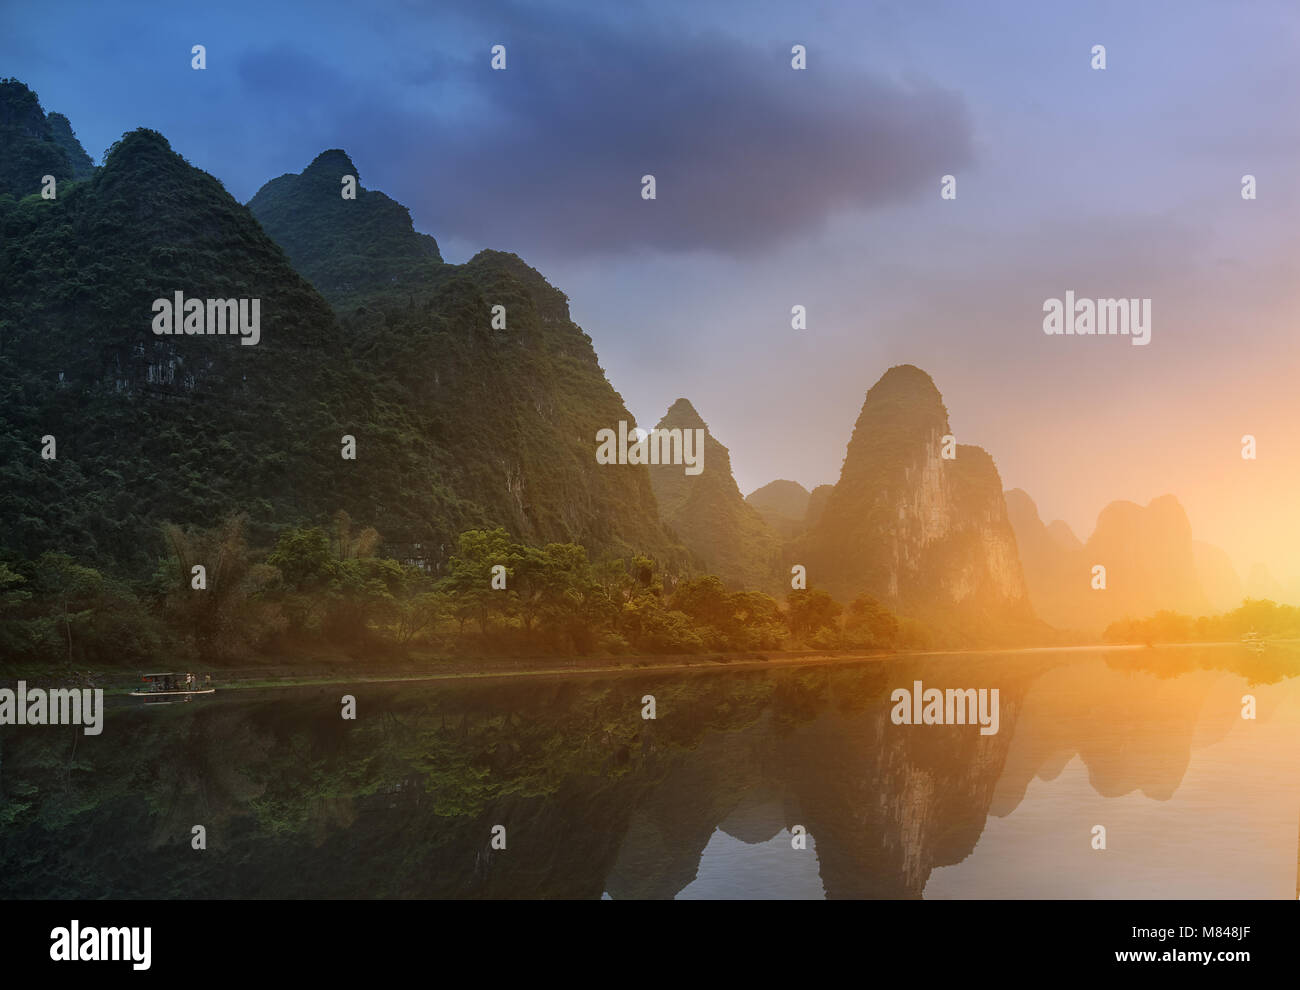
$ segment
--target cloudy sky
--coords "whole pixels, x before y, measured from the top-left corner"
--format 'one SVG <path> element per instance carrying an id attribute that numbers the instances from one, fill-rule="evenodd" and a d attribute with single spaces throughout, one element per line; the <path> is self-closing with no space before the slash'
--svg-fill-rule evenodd
<path id="1" fill-rule="evenodd" d="M 47 109 L 66 113 L 93 158 L 128 129 L 150 126 L 244 202 L 269 178 L 303 168 L 324 148 L 346 148 L 366 185 L 397 198 L 455 262 L 485 247 L 516 251 L 570 296 L 573 317 L 590 333 L 609 376 L 643 426 L 655 422 L 678 396 L 689 397 L 730 452 L 742 492 L 782 476 L 810 486 L 835 480 L 865 390 L 891 365 L 910 361 L 930 372 L 944 395 L 958 439 L 990 450 L 1007 486 L 1027 489 L 1045 519 L 1064 518 L 1084 539 L 1108 501 L 1178 495 L 1199 537 L 1225 547 L 1243 570 L 1262 560 L 1281 578 L 1300 577 L 1297 241 L 1300 237 L 1300 8 L 1292 2 L 864 2 L 442 3 L 224 3 L 196 9 L 133 1 L 81 6 L 51 1 L 0 10 L 0 72 L 30 84 Z M 1151 297 L 1152 341 L 1044 336 L 1041 306 L 1070 288 L 1081 297 Z M 207 46 L 207 70 L 190 70 L 191 45 Z M 493 44 L 507 46 L 507 70 L 488 68 Z M 1257 436 L 1258 461 L 1240 458 L 1242 435 Z M 957 176 L 957 200 L 939 198 L 942 175 Z M 655 174 L 658 199 L 641 200 L 640 177 Z M 790 329 L 794 304 L 807 306 L 808 330 Z M 806 45 L 808 69 L 792 70 L 790 47 Z M 1241 179 L 1257 176 L 1258 200 L 1242 200 Z M 1106 70 L 1090 68 L 1095 44 L 1106 46 Z"/>

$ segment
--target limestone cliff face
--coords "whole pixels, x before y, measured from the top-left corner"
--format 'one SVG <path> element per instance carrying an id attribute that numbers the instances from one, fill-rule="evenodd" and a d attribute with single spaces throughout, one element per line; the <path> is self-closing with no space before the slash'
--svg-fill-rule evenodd
<path id="1" fill-rule="evenodd" d="M 906 365 L 891 368 L 868 393 L 848 447 L 840 479 L 830 493 L 804 547 L 810 581 L 846 601 L 865 591 L 905 613 L 929 618 L 942 626 L 969 627 L 974 619 L 985 628 L 999 622 L 1032 623 L 1015 537 L 1008 521 L 998 471 L 991 457 L 977 446 L 955 445 L 955 458 L 943 457 L 944 437 L 951 434 L 946 407 L 931 378 L 917 367 Z"/>

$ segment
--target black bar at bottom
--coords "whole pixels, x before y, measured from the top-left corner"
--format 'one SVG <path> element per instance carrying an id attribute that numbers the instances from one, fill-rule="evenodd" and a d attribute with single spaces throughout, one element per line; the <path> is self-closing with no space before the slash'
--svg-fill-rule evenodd
<path id="1" fill-rule="evenodd" d="M 604 982 L 639 976 L 675 980 L 701 975 L 829 976 L 831 964 L 864 978 L 903 967 L 920 981 L 945 973 L 954 975 L 1131 974 L 1134 980 L 1203 974 L 1220 980 L 1293 971 L 1297 905 L 1290 901 L 975 902 L 631 902 L 95 901 L 4 902 L 0 962 L 7 976 L 131 979 L 204 979 L 284 974 L 298 980 L 338 980 L 348 975 L 376 977 L 410 968 L 435 980 L 500 979 L 516 972 L 530 979 L 585 973 Z M 146 927 L 149 931 L 147 959 L 85 959 L 90 954 L 144 956 Z"/>

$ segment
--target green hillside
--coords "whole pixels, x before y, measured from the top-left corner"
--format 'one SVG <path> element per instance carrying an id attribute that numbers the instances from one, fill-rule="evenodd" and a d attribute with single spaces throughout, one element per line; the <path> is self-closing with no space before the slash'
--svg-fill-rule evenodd
<path id="1" fill-rule="evenodd" d="M 579 542 L 593 553 L 673 555 L 672 544 L 661 524 L 645 466 L 596 464 L 596 432 L 633 418 L 601 370 L 590 337 L 570 320 L 567 297 L 514 254 L 484 250 L 463 265 L 443 264 L 431 239 L 414 231 L 407 208 L 358 184 L 357 200 L 343 200 L 341 178 L 358 171 L 344 151 L 327 151 L 302 172 L 268 182 L 248 204 L 266 230 L 335 305 L 345 332 L 350 362 L 394 389 L 405 409 L 440 452 L 439 476 L 450 491 L 482 508 L 484 517 L 528 542 Z M 504 327 L 493 328 L 493 307 L 499 307 Z"/>
<path id="2" fill-rule="evenodd" d="M 100 564 L 140 572 L 162 548 L 159 523 L 213 525 L 232 512 L 248 513 L 256 535 L 344 508 L 357 518 L 396 531 L 446 537 L 482 517 L 436 484 L 437 447 L 406 414 L 401 395 L 349 364 L 344 334 L 324 300 L 298 274 L 250 214 L 212 177 L 188 165 L 157 132 L 139 130 L 118 141 L 93 179 L 70 186 L 53 201 L 0 197 L 1 276 L 6 287 L 0 306 L 0 544 L 29 556 L 54 548 Z M 244 346 L 236 336 L 154 335 L 152 302 L 178 291 L 192 298 L 244 298 L 260 300 L 260 343 Z M 354 463 L 340 457 L 342 435 L 356 435 L 360 453 Z M 56 438 L 56 459 L 41 458 L 43 436 Z"/>
<path id="3" fill-rule="evenodd" d="M 778 592 L 782 586 L 777 574 L 780 555 L 780 540 L 753 506 L 744 500 L 733 477 L 728 449 L 709 433 L 707 425 L 689 401 L 679 397 L 656 426 L 656 430 L 704 431 L 703 471 L 689 475 L 681 464 L 662 464 L 650 467 L 655 493 L 667 523 L 710 573 L 717 575 L 734 588 L 752 588 Z"/>

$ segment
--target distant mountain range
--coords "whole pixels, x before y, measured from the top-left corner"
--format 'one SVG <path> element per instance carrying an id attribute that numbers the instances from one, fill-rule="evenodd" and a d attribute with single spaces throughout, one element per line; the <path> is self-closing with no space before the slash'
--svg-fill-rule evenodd
<path id="1" fill-rule="evenodd" d="M 41 169 L 76 169 L 29 89 L 11 81 L 0 92 L 0 125 L 35 136 L 0 146 L 0 228 L 3 232 L 0 387 L 1 544 L 31 556 L 49 548 L 72 550 L 95 562 L 146 573 L 161 550 L 159 522 L 213 526 L 228 512 L 246 511 L 255 536 L 345 511 L 380 530 L 393 554 L 440 567 L 462 529 L 500 524 L 531 542 L 574 541 L 598 555 L 644 553 L 669 561 L 685 558 L 660 521 L 646 466 L 596 464 L 593 454 L 596 431 L 633 418 L 600 369 L 590 338 L 569 319 L 567 299 L 515 255 L 484 250 L 464 265 L 444 265 L 432 239 L 413 231 L 407 209 L 359 185 L 356 201 L 341 198 L 341 177 L 357 171 L 343 152 L 325 152 L 300 176 L 281 176 L 253 197 L 258 214 L 234 201 L 217 180 L 186 163 L 156 131 L 125 134 L 90 177 L 61 186 L 52 201 L 39 197 Z M 194 298 L 258 298 L 263 326 L 257 347 L 226 337 L 154 335 L 151 303 L 179 291 Z M 41 436 L 57 438 L 56 460 L 40 459 Z M 344 435 L 356 438 L 356 461 L 340 457 Z M 491 326 L 494 305 L 505 306 L 505 329 Z"/>
<path id="2" fill-rule="evenodd" d="M 1113 502 L 1102 511 L 1088 541 L 1082 544 L 1062 520 L 1044 525 L 1032 499 L 1021 489 L 1006 492 L 1007 507 L 1024 567 L 1031 602 L 1038 615 L 1053 626 L 1094 634 L 1120 619 L 1146 617 L 1163 610 L 1194 616 L 1231 611 L 1249 597 L 1289 603 L 1297 599 L 1296 591 L 1285 587 L 1258 564 L 1243 583 L 1226 551 L 1193 538 L 1190 522 L 1180 502 L 1172 495 L 1161 496 L 1144 507 L 1128 501 Z M 1094 588 L 1093 567 L 1105 566 L 1106 588 Z"/>
<path id="3" fill-rule="evenodd" d="M 1197 560 L 1190 526 L 1183 508 L 1173 496 L 1163 496 L 1144 508 L 1131 502 L 1113 502 L 1100 514 L 1095 531 L 1082 545 L 1062 522 L 1044 526 L 1030 497 L 1018 489 L 1006 493 L 1009 516 L 1016 534 L 1033 608 L 1045 621 L 1059 628 L 1098 632 L 1118 618 L 1147 616 L 1163 608 L 1196 615 L 1207 613 L 1210 605 L 1197 574 Z M 1094 588 L 1093 567 L 1104 567 L 1105 588 Z"/>
<path id="4" fill-rule="evenodd" d="M 1044 638 L 1051 627 L 1094 635 L 1115 619 L 1169 609 L 1195 614 L 1231 608 L 1247 593 L 1286 594 L 1263 570 L 1241 581 L 1224 552 L 1196 540 L 1176 498 L 1108 505 L 1085 543 L 1060 520 L 1045 524 L 1023 490 L 1005 492 L 990 454 L 955 440 L 940 392 L 927 373 L 909 364 L 892 367 L 867 391 L 837 481 L 808 490 L 792 480 L 773 481 L 742 499 L 727 450 L 686 398 L 673 403 L 656 428 L 705 431 L 704 471 L 690 475 L 680 465 L 598 464 L 594 455 L 598 431 L 636 423 L 601 369 L 590 337 L 570 320 L 567 297 L 515 254 L 484 250 L 463 265 L 447 264 L 434 237 L 415 231 L 407 207 L 363 185 L 356 163 L 341 149 L 324 150 L 302 172 L 269 180 L 245 207 L 148 129 L 127 133 L 95 168 L 64 116 L 46 113 L 26 85 L 5 79 L 0 88 L 0 421 L 0 546 L 29 557 L 54 548 L 139 576 L 156 565 L 162 521 L 210 526 L 232 511 L 248 512 L 254 539 L 345 511 L 381 532 L 389 554 L 440 569 L 463 529 L 501 525 L 524 542 L 580 542 L 592 557 L 650 554 L 670 572 L 709 571 L 731 586 L 785 595 L 794 564 L 843 603 L 865 594 L 955 641 Z M 228 337 L 151 332 L 152 303 L 178 292 L 196 299 L 260 299 L 261 340 L 253 347 Z M 1106 590 L 1090 587 L 1097 564 L 1106 566 Z M 345 435 L 356 441 L 355 461 L 339 456 Z M 57 440 L 57 458 L 39 456 L 46 435 Z M 57 178 L 55 199 L 40 196 L 47 174 Z"/>

